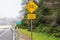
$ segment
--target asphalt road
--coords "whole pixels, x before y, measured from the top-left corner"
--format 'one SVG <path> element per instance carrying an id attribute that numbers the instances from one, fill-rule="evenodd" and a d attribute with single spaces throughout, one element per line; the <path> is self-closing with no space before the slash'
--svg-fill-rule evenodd
<path id="1" fill-rule="evenodd" d="M 30 38 L 29 38 L 24 34 L 21 32 L 19 32 L 16 30 L 13 31 L 13 28 L 9 26 L 10 27 L 4 26 L 0 26 L 0 40 L 16 40 L 14 39 L 18 40 L 30 40 Z M 14 38 L 14 37 L 15 37 L 16 38 Z"/>
<path id="2" fill-rule="evenodd" d="M 13 32 L 9 29 L 0 29 L 0 40 L 13 40 Z"/>

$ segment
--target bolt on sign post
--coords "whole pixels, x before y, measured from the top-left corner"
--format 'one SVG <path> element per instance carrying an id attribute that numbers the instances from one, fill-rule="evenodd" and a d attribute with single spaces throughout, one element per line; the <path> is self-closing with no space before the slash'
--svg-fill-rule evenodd
<path id="1" fill-rule="evenodd" d="M 31 40 L 32 40 L 32 31 L 33 25 L 32 24 L 32 20 L 36 19 L 36 14 L 33 14 L 33 13 L 38 7 L 36 3 L 34 2 L 32 1 L 34 0 L 30 0 L 28 4 L 24 7 L 26 7 L 26 9 L 31 13 L 27 14 L 27 19 L 31 20 Z"/>

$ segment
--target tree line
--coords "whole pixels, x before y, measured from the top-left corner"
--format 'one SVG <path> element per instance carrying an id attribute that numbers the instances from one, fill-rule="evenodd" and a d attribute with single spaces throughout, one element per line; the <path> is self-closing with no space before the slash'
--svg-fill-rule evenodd
<path id="1" fill-rule="evenodd" d="M 37 16 L 35 20 L 33 20 L 33 31 L 38 32 L 40 32 L 47 33 L 56 37 L 60 37 L 60 7 L 59 9 L 60 5 L 60 0 L 40 0 L 42 1 L 38 0 L 39 2 L 38 4 L 35 0 L 34 2 L 38 5 L 39 8 L 34 12 Z M 29 30 L 30 32 L 30 28 L 31 22 L 30 24 L 31 21 L 27 19 L 26 15 L 29 13 L 24 7 L 22 13 L 24 10 L 25 14 L 24 12 L 25 16 L 23 17 L 25 17 L 22 22 L 23 22 L 21 26 L 21 28 L 24 28 Z M 28 4 L 25 2 L 23 2 L 25 6 L 25 3 Z M 50 3 L 50 4 L 49 5 L 49 3 Z"/>

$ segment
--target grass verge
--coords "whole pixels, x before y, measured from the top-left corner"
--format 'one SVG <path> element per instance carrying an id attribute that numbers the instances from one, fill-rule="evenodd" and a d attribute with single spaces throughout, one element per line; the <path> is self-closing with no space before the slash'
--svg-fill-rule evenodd
<path id="1" fill-rule="evenodd" d="M 39 33 L 33 32 L 33 40 L 60 40 L 59 38 L 56 38 L 52 36 L 48 36 L 48 35 L 43 33 Z M 26 35 L 27 37 L 31 37 L 30 31 L 29 31 L 26 29 L 19 29 L 19 31 L 20 31 Z"/>

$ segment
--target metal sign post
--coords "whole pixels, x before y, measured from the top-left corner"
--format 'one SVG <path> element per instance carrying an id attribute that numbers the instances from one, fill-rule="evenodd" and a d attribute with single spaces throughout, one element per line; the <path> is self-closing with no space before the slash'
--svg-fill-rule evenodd
<path id="1" fill-rule="evenodd" d="M 32 28 L 33 30 L 32 20 L 36 19 L 36 14 L 33 14 L 33 13 L 38 7 L 38 5 L 34 2 L 32 1 L 34 0 L 30 0 L 30 1 L 26 6 L 25 5 L 26 9 L 31 13 L 27 14 L 27 19 L 31 20 L 31 40 L 33 39 L 32 36 L 32 30 L 33 32 Z"/>
<path id="2" fill-rule="evenodd" d="M 33 24 L 32 23 L 35 18 L 36 20 L 36 14 L 27 14 L 27 19 L 30 19 L 31 25 L 31 29 L 30 27 L 31 31 L 31 40 L 33 39 L 32 35 L 33 29 Z"/>
<path id="3" fill-rule="evenodd" d="M 31 40 L 33 39 L 32 36 L 32 27 L 33 29 L 32 24 L 32 19 L 31 21 Z"/>

